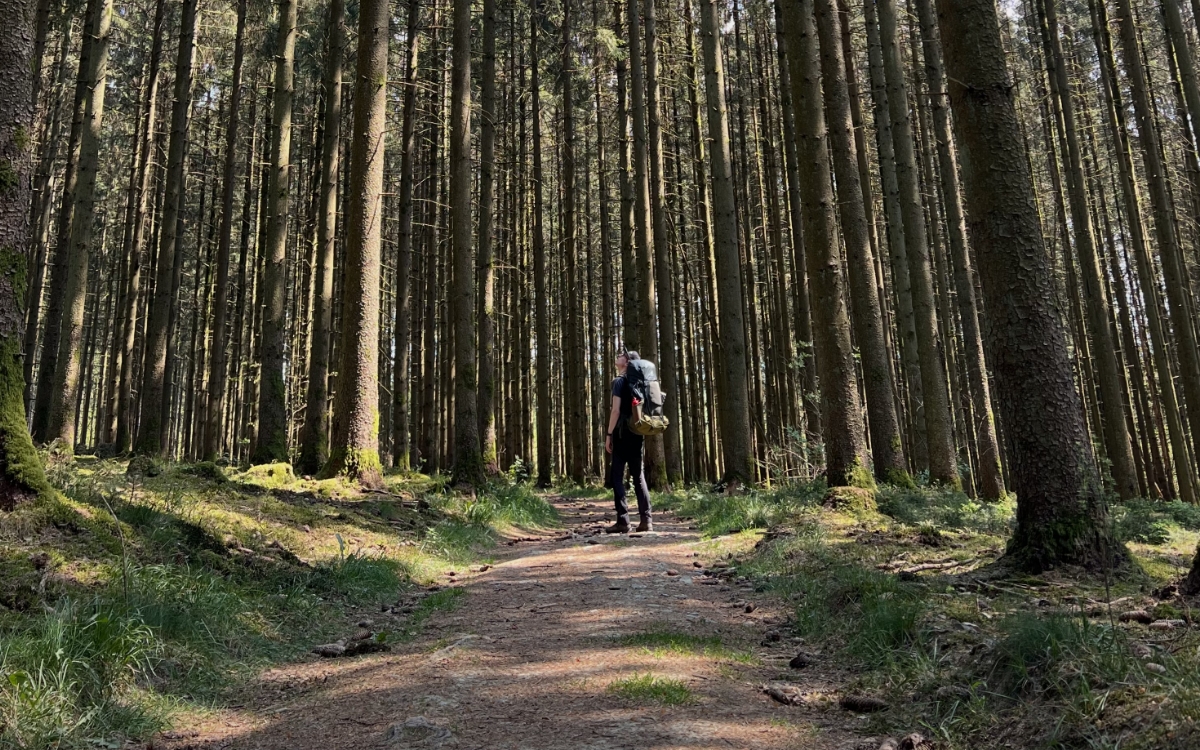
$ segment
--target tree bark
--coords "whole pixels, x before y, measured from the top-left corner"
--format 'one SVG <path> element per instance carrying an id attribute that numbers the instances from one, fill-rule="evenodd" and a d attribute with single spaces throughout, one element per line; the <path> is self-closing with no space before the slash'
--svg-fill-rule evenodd
<path id="1" fill-rule="evenodd" d="M 153 302 L 147 319 L 145 349 L 140 397 L 140 415 L 135 451 L 143 455 L 162 455 L 166 449 L 167 418 L 169 406 L 167 395 L 168 346 L 171 333 L 172 311 L 176 305 L 178 281 L 175 271 L 179 237 L 179 216 L 186 166 L 185 162 L 191 105 L 196 19 L 196 0 L 184 0 L 180 25 L 180 38 L 176 62 L 174 99 L 159 239 Z"/>
<path id="2" fill-rule="evenodd" d="M 399 219 L 396 282 L 396 357 L 393 372 L 393 466 L 402 470 L 409 470 L 412 464 L 411 459 L 410 413 L 411 409 L 409 368 L 412 360 L 410 351 L 413 301 L 411 297 L 413 262 L 413 199 L 414 163 L 417 148 L 415 140 L 417 79 L 419 67 L 418 50 L 418 26 L 420 14 L 420 0 L 409 0 L 407 31 L 407 53 L 401 144 L 402 149 L 399 194 Z"/>
<path id="3" fill-rule="evenodd" d="M 327 30 L 327 48 L 323 83 L 325 100 L 322 130 L 320 184 L 317 210 L 318 229 L 316 251 L 316 272 L 304 424 L 301 429 L 297 467 L 303 474 L 317 474 L 328 457 L 329 366 L 334 298 L 334 264 L 337 222 L 338 184 L 341 142 L 343 61 L 345 51 L 344 0 L 330 0 Z"/>
<path id="4" fill-rule="evenodd" d="M 862 365 L 875 476 L 881 481 L 902 484 L 911 483 L 902 447 L 899 422 L 894 403 L 890 368 L 883 330 L 883 319 L 875 281 L 873 256 L 858 169 L 857 149 L 853 136 L 849 95 L 842 52 L 839 20 L 832 0 L 815 0 L 816 33 L 819 39 L 825 115 L 829 129 L 829 138 L 843 237 L 845 242 L 854 327 Z"/>
<path id="5" fill-rule="evenodd" d="M 369 488 L 382 485 L 382 470 L 378 449 L 379 414 L 378 405 L 378 333 L 380 304 L 382 199 L 386 116 L 386 94 L 390 7 L 386 0 L 365 0 L 360 4 L 350 157 L 350 170 L 346 212 L 347 234 L 343 272 L 338 378 L 329 458 L 321 474 L 327 477 L 342 475 Z"/>
<path id="6" fill-rule="evenodd" d="M 1124 500 L 1136 497 L 1138 492 L 1131 445 L 1123 416 L 1119 367 L 1114 340 L 1111 331 L 1111 312 L 1103 282 L 1087 198 L 1087 188 L 1083 172 L 1082 151 L 1079 143 L 1074 101 L 1068 79 L 1059 33 L 1055 0 L 1037 0 L 1044 19 L 1042 31 L 1047 49 L 1048 72 L 1054 110 L 1061 115 L 1065 141 L 1065 161 L 1072 227 L 1083 286 L 1091 348 L 1102 402 L 1100 411 L 1106 451 L 1117 493 Z"/>
<path id="7" fill-rule="evenodd" d="M 496 427 L 496 372 L 495 249 L 495 219 L 494 215 L 496 171 L 495 147 L 496 137 L 496 0 L 483 0 L 483 47 L 481 81 L 480 145 L 480 176 L 478 262 L 480 302 L 478 355 L 479 361 L 478 403 L 480 441 L 484 471 L 490 475 L 499 473 Z"/>
<path id="8" fill-rule="evenodd" d="M 31 197 L 30 171 L 33 122 L 31 67 L 29 63 L 32 52 L 34 2 L 30 0 L 13 0 L 7 4 L 5 22 L 0 25 L 0 511 L 11 511 L 20 502 L 50 498 L 52 494 L 26 426 L 23 390 L 22 349 L 22 292 L 29 241 L 29 204 Z"/>
<path id="9" fill-rule="evenodd" d="M 251 463 L 262 464 L 288 460 L 288 417 L 286 409 L 286 386 L 284 381 L 285 351 L 287 336 L 285 315 L 288 224 L 290 209 L 291 149 L 294 90 L 294 69 L 298 0 L 280 0 L 275 55 L 276 64 L 273 96 L 271 162 L 267 197 L 266 236 L 263 252 L 264 270 L 263 276 L 260 368 L 258 402 L 258 425 Z"/>
<path id="10" fill-rule="evenodd" d="M 834 202 L 824 109 L 822 105 L 819 50 L 814 26 L 814 0 L 786 0 L 783 10 L 786 42 L 796 120 L 798 161 L 801 166 L 801 195 L 808 276 L 812 289 L 814 334 L 822 407 L 826 481 L 830 486 L 873 485 L 868 471 L 863 426 L 857 387 L 845 293 L 835 229 Z"/>
<path id="11" fill-rule="evenodd" d="M 938 0 L 939 24 L 944 47 L 949 90 L 963 161 L 963 183 L 970 229 L 975 244 L 987 312 L 985 334 L 996 383 L 1018 504 L 1016 528 L 1006 556 L 1018 566 L 1035 571 L 1070 563 L 1105 569 L 1124 559 L 1124 549 L 1112 537 L 1072 375 L 1064 328 L 1055 307 L 1052 274 L 1041 232 L 1032 178 L 1014 102 L 1015 91 L 1007 67 L 996 8 L 992 0 Z"/>
<path id="12" fill-rule="evenodd" d="M 85 108 L 79 155 L 79 174 L 71 214 L 66 277 L 63 292 L 64 314 L 58 339 L 59 346 L 53 378 L 46 440 L 59 442 L 64 450 L 73 452 L 82 360 L 82 345 L 90 259 L 95 250 L 93 231 L 96 220 L 96 184 L 99 167 L 99 150 L 106 89 L 107 63 L 112 17 L 112 0 L 101 0 L 96 14 L 91 53 L 86 59 L 86 69 L 81 62 L 80 83 L 85 89 Z"/>
<path id="13" fill-rule="evenodd" d="M 653 256 L 657 323 L 661 338 L 656 352 L 647 356 L 658 357 L 658 373 L 663 390 L 667 395 L 664 411 L 674 428 L 669 430 L 659 439 L 652 438 L 647 441 L 647 478 L 653 488 L 664 489 L 682 483 L 683 475 L 679 417 L 678 367 L 676 360 L 676 339 L 674 282 L 670 258 L 671 253 L 665 185 L 657 36 L 656 0 L 643 0 L 646 36 L 645 62 L 646 74 L 650 204 L 654 247 Z M 656 454 L 660 449 L 663 453 L 661 462 Z"/>
<path id="14" fill-rule="evenodd" d="M 231 246 L 234 203 L 237 175 L 237 142 L 239 127 L 247 0 L 238 0 L 233 67 L 224 159 L 220 225 L 216 261 L 216 283 L 213 300 L 213 343 L 208 385 L 206 419 L 203 428 L 203 443 L 200 457 L 212 462 L 220 454 L 227 380 L 227 348 L 228 334 L 227 317 L 230 251 Z"/>
<path id="15" fill-rule="evenodd" d="M 753 480 L 753 450 L 749 412 L 748 376 L 745 365 L 746 349 L 741 274 L 730 148 L 726 87 L 720 31 L 722 24 L 717 0 L 700 0 L 700 23 L 711 151 L 713 214 L 712 222 L 717 282 L 717 298 L 720 332 L 720 354 L 725 397 L 719 405 L 724 467 L 724 479 L 727 484 L 747 484 Z"/>
<path id="16" fill-rule="evenodd" d="M 535 338 L 538 355 L 536 367 L 536 400 L 533 405 L 536 413 L 537 486 L 544 488 L 550 485 L 552 477 L 552 410 L 550 353 L 552 346 L 550 334 L 549 303 L 547 292 L 547 264 L 544 228 L 544 214 L 540 80 L 540 60 L 538 52 L 538 27 L 543 18 L 539 0 L 533 0 L 531 15 L 530 55 L 533 156 L 533 183 L 534 199 L 532 223 L 532 242 L 535 303 Z"/>
<path id="17" fill-rule="evenodd" d="M 453 0 L 452 83 L 450 129 L 450 195 L 453 272 L 454 358 L 454 483 L 477 487 L 483 483 L 483 462 L 481 453 L 477 404 L 478 375 L 477 371 L 475 283 L 475 260 L 473 242 L 471 153 L 470 132 L 471 84 L 471 0 Z"/>
<path id="18" fill-rule="evenodd" d="M 930 481 L 960 487 L 947 380 L 939 340 L 930 250 L 920 189 L 907 90 L 896 28 L 895 0 L 877 0 L 877 5 L 890 116 L 905 242 L 921 376 L 925 433 L 928 449 Z"/>
<path id="19" fill-rule="evenodd" d="M 1000 462 L 999 449 L 980 329 L 971 257 L 968 247 L 959 181 L 959 165 L 953 141 L 941 43 L 937 35 L 936 18 L 931 0 L 916 0 L 923 40 L 924 59 L 932 104 L 939 173 L 941 179 L 946 225 L 962 332 L 962 351 L 966 366 L 976 423 L 974 427 L 977 447 L 979 488 L 983 498 L 993 500 L 1002 498 L 1005 492 Z"/>

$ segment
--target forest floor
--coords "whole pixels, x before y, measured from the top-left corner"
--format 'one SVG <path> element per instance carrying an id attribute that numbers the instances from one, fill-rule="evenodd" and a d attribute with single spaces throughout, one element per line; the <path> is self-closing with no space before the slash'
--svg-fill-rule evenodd
<path id="1" fill-rule="evenodd" d="M 653 533 L 610 536 L 600 530 L 613 519 L 608 499 L 550 497 L 560 517 L 560 530 L 519 537 L 496 554 L 494 563 L 454 572 L 457 606 L 434 613 L 418 638 L 388 653 L 351 660 L 314 660 L 269 670 L 244 688 L 244 704 L 177 727 L 169 747 L 316 750 L 447 747 L 507 749 L 664 748 L 856 748 L 855 718 L 838 709 L 835 701 L 814 700 L 806 706 L 786 707 L 766 696 L 762 685 L 776 678 L 797 682 L 808 696 L 835 696 L 846 679 L 832 663 L 798 673 L 788 668 L 800 638 L 779 636 L 787 616 L 778 602 L 753 591 L 755 586 L 708 574 L 739 546 L 707 540 L 668 513 L 660 514 Z M 391 616 L 377 611 L 353 614 L 378 628 Z"/>
<path id="2" fill-rule="evenodd" d="M 163 464 L 50 458 L 50 478 L 62 495 L 61 506 L 0 514 L 0 747 L 207 750 L 407 748 L 810 748 L 814 750 L 1065 748 L 1144 750 L 1200 748 L 1200 608 L 1173 590 L 1200 538 L 1200 509 L 1164 501 L 1113 504 L 1112 523 L 1135 557 L 1131 569 L 1090 574 L 1066 569 L 1032 577 L 1002 567 L 1015 503 L 979 503 L 948 489 L 880 487 L 877 508 L 824 508 L 821 484 L 799 482 L 730 496 L 697 488 L 657 496 L 656 531 L 642 535 L 603 535 L 613 513 L 608 493 L 598 488 L 560 488 L 542 493 L 504 477 L 475 497 L 450 492 L 441 478 L 389 475 L 385 490 L 367 493 L 343 482 L 296 477 L 282 464 L 241 471 L 204 464 Z"/>

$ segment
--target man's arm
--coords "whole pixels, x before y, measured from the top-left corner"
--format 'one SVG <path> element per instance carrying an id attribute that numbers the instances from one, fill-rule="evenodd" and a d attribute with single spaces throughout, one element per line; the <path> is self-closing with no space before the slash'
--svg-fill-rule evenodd
<path id="1" fill-rule="evenodd" d="M 617 396 L 613 396 L 612 401 L 606 439 L 606 450 L 611 453 L 612 451 L 612 444 L 613 434 L 616 428 L 620 414 L 621 399 Z"/>

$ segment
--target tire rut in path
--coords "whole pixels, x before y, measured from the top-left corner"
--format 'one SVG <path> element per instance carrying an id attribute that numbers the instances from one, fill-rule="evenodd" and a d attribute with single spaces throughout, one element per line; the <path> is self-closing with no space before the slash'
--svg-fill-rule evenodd
<path id="1" fill-rule="evenodd" d="M 848 728 L 854 719 L 836 709 L 835 692 L 846 676 L 822 664 L 797 672 L 786 666 L 798 646 L 782 626 L 786 615 L 771 599 L 755 595 L 749 585 L 708 577 L 694 563 L 710 564 L 716 548 L 670 514 L 658 514 L 655 533 L 613 537 L 598 533 L 612 512 L 607 500 L 554 498 L 566 531 L 500 547 L 497 563 L 484 572 L 458 576 L 465 594 L 456 610 L 434 613 L 415 640 L 388 653 L 343 660 L 312 660 L 268 670 L 248 688 L 246 705 L 224 709 L 164 736 L 166 747 L 250 750 L 404 750 L 408 748 L 477 748 L 490 750 L 623 748 L 688 749 L 724 748 L 833 750 L 857 744 Z M 680 681 L 692 692 L 692 704 L 669 706 L 623 698 L 608 689 L 614 681 L 645 675 Z M 717 653 L 680 653 L 621 645 L 619 638 L 652 631 L 721 639 Z M 807 697 L 805 705 L 783 707 L 762 692 L 764 682 L 786 678 Z"/>

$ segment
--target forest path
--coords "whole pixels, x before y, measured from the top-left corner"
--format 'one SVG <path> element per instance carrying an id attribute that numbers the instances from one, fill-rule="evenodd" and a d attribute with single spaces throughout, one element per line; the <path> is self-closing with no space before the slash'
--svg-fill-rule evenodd
<path id="1" fill-rule="evenodd" d="M 858 745 L 848 728 L 860 721 L 839 709 L 834 695 L 847 676 L 822 662 L 800 672 L 787 667 L 800 645 L 786 633 L 784 611 L 747 584 L 708 576 L 698 566 L 717 562 L 721 547 L 666 513 L 656 516 L 656 532 L 628 536 L 599 533 L 612 514 L 609 499 L 552 498 L 562 518 L 563 530 L 501 546 L 496 564 L 484 571 L 460 572 L 456 585 L 466 590 L 457 609 L 434 612 L 416 638 L 386 653 L 349 659 L 315 659 L 270 670 L 247 687 L 244 705 L 220 710 L 164 736 L 170 748 L 315 750 L 461 748 L 496 750 L 779 748 L 837 750 Z M 668 705 L 613 693 L 611 683 L 645 674 L 685 683 L 693 701 L 684 705 Z M 783 706 L 763 693 L 764 682 L 785 679 L 806 695 L 805 705 Z M 641 635 L 653 645 L 656 633 L 685 643 L 685 648 L 658 648 L 621 640 Z"/>

